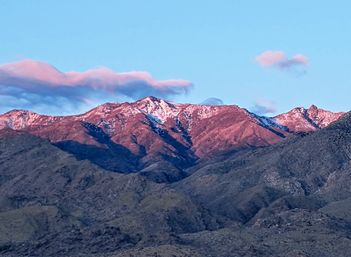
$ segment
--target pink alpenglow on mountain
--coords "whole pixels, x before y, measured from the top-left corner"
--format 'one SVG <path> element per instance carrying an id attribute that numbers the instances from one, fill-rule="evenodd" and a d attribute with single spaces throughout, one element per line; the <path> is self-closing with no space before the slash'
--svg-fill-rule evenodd
<path id="1" fill-rule="evenodd" d="M 218 106 L 186 104 L 175 104 L 153 97 L 147 97 L 133 103 L 107 103 L 99 106 L 84 114 L 72 116 L 50 116 L 42 115 L 28 111 L 18 110 L 11 111 L 0 116 L 0 129 L 7 128 L 24 131 L 49 140 L 61 146 L 67 146 L 71 152 L 95 149 L 94 155 L 110 153 L 113 158 L 121 158 L 118 168 L 139 169 L 160 161 L 174 163 L 181 167 L 185 167 L 200 159 L 206 159 L 222 152 L 245 148 L 266 146 L 277 143 L 290 134 L 297 132 L 310 132 L 327 126 L 332 122 L 340 118 L 344 113 L 335 113 L 312 106 L 308 109 L 296 108 L 287 113 L 281 114 L 272 118 L 257 115 L 235 105 L 222 105 Z M 123 165 L 126 153 L 130 160 L 137 159 L 139 163 L 134 165 L 127 164 Z"/>

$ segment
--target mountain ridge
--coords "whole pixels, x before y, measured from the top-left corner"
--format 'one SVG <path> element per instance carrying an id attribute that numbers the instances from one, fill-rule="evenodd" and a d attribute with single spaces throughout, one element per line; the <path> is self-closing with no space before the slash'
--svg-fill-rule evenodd
<path id="1" fill-rule="evenodd" d="M 203 109 L 205 113 L 202 113 L 202 118 L 205 118 L 209 113 L 205 111 L 211 109 L 216 113 L 216 109 L 229 108 L 238 108 L 243 110 L 258 117 L 263 117 L 277 122 L 279 126 L 284 126 L 284 118 L 293 114 L 300 113 L 310 116 L 312 114 L 313 118 L 308 117 L 313 123 L 315 118 L 320 118 L 317 113 L 321 113 L 327 116 L 329 115 L 329 119 L 325 123 L 317 124 L 322 126 L 319 128 L 325 127 L 347 112 L 334 112 L 319 108 L 313 104 L 308 108 L 302 107 L 295 107 L 289 111 L 272 116 L 259 115 L 246 109 L 234 104 L 228 105 L 224 104 L 220 105 L 181 103 L 176 103 L 151 96 L 148 96 L 134 102 L 124 102 L 120 103 L 108 102 L 97 106 L 81 114 L 71 115 L 55 115 L 41 114 L 30 110 L 22 109 L 13 109 L 1 114 L 0 113 L 0 118 L 7 115 L 20 113 L 34 116 L 47 117 L 58 119 L 73 117 L 77 118 L 86 116 L 88 114 L 94 112 L 98 112 L 101 110 L 105 110 L 112 107 L 117 108 L 122 106 L 127 107 L 131 107 L 147 114 L 154 112 L 153 107 L 156 107 L 158 102 L 159 107 L 163 107 L 164 110 L 168 109 L 169 113 L 157 113 L 156 117 L 163 121 L 162 119 L 169 118 L 175 118 L 180 111 L 169 111 L 172 109 L 182 109 L 192 107 L 195 109 Z M 146 104 L 146 106 L 152 104 L 151 108 L 141 107 Z M 0 123 L 0 129 L 5 125 Z M 13 129 L 18 129 L 18 127 L 14 127 Z M 131 113 L 135 115 L 135 112 Z"/>
<path id="2" fill-rule="evenodd" d="M 180 175 L 179 179 L 183 176 L 181 171 L 201 161 L 226 152 L 272 145 L 295 133 L 304 132 L 312 132 L 328 125 L 341 117 L 345 113 L 334 113 L 312 106 L 308 109 L 302 108 L 295 108 L 289 112 L 272 117 L 260 116 L 236 105 L 224 105 L 220 106 L 185 104 L 177 104 L 153 97 L 147 97 L 132 103 L 107 103 L 100 105 L 85 113 L 79 115 L 63 116 L 57 116 L 41 115 L 34 112 L 22 110 L 13 110 L 0 116 L 0 129 L 6 128 L 26 132 L 47 139 L 64 150 L 73 154 L 79 159 L 87 159 L 105 169 L 124 173 L 146 170 L 150 172 L 151 167 L 171 167 L 172 172 Z"/>

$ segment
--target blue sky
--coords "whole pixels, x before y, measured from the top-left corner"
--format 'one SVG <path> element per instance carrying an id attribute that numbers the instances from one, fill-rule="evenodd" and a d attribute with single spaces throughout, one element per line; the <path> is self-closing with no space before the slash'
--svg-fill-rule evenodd
<path id="1" fill-rule="evenodd" d="M 227 104 L 236 104 L 250 109 L 258 102 L 273 102 L 276 112 L 286 111 L 296 106 L 308 106 L 312 104 L 335 111 L 351 109 L 349 98 L 351 87 L 350 69 L 351 65 L 351 19 L 349 14 L 351 7 L 350 1 L 268 1 L 242 1 L 228 0 L 206 1 L 195 0 L 191 1 L 179 0 L 175 1 L 155 0 L 102 1 L 74 0 L 47 1 L 42 0 L 24 1 L 0 0 L 0 63 L 4 64 L 25 59 L 39 60 L 52 65 L 61 71 L 84 71 L 98 67 L 107 67 L 117 72 L 146 71 L 158 80 L 181 79 L 190 81 L 195 86 L 186 94 L 172 96 L 175 101 L 198 103 L 210 97 L 220 98 Z M 254 59 L 260 54 L 268 50 L 284 52 L 289 59 L 299 53 L 308 58 L 308 64 L 298 69 L 280 69 L 276 67 L 263 67 Z M 3 109 L 16 107 L 14 102 L 8 107 L 3 99 Z M 101 101 L 106 100 L 101 95 Z"/>

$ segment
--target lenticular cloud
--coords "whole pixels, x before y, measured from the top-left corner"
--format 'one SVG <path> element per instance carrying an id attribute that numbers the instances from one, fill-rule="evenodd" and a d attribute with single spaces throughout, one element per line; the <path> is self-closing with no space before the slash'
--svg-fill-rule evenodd
<path id="1" fill-rule="evenodd" d="M 213 97 L 212 97 L 210 98 L 209 98 L 200 103 L 202 105 L 217 106 L 224 105 L 224 103 L 221 99 Z"/>
<path id="2" fill-rule="evenodd" d="M 256 100 L 254 105 L 251 109 L 252 112 L 259 115 L 265 115 L 273 113 L 277 112 L 276 111 L 276 107 L 274 102 L 268 99 L 264 98 L 260 98 Z"/>
<path id="3" fill-rule="evenodd" d="M 130 99 L 135 100 L 150 95 L 165 98 L 169 98 L 175 95 L 187 93 L 192 86 L 191 82 L 184 80 L 156 80 L 149 73 L 136 71 L 131 72 L 119 73 L 107 68 L 101 68 L 93 69 L 83 72 L 61 72 L 52 65 L 42 62 L 31 60 L 25 60 L 18 62 L 0 65 L 0 111 L 13 108 L 24 108 L 44 112 L 66 113 L 79 112 L 96 104 L 108 101 L 116 101 L 120 99 Z"/>

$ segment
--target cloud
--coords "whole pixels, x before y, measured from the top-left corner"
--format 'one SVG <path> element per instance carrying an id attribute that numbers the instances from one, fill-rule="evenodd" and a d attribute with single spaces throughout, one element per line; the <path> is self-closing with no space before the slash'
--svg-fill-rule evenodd
<path id="1" fill-rule="evenodd" d="M 301 54 L 297 54 L 290 58 L 288 58 L 285 52 L 281 51 L 270 51 L 270 50 L 262 53 L 257 56 L 256 55 L 256 59 L 257 63 L 266 68 L 272 67 L 277 68 L 281 70 L 289 70 L 300 67 L 300 68 L 304 68 L 308 65 L 309 61 L 307 57 Z"/>
<path id="2" fill-rule="evenodd" d="M 24 60 L 18 62 L 0 65 L 0 111 L 5 111 L 12 108 L 24 108 L 46 113 L 52 112 L 60 114 L 64 114 L 77 113 L 107 101 L 116 101 L 128 99 L 135 100 L 151 95 L 167 99 L 179 94 L 186 94 L 192 87 L 192 83 L 185 80 L 156 80 L 149 73 L 138 71 L 119 73 L 107 68 L 99 68 L 81 72 L 61 72 L 53 66 L 46 63 L 33 60 Z"/>
<path id="3" fill-rule="evenodd" d="M 222 100 L 218 98 L 210 97 L 212 98 L 209 98 L 200 103 L 202 105 L 209 105 L 213 106 L 222 105 L 224 104 Z"/>
<path id="4" fill-rule="evenodd" d="M 254 105 L 251 109 L 252 112 L 258 115 L 264 115 L 277 112 L 276 111 L 276 107 L 274 102 L 268 99 L 264 98 L 261 98 L 257 99 Z"/>

